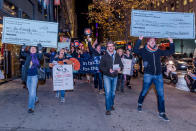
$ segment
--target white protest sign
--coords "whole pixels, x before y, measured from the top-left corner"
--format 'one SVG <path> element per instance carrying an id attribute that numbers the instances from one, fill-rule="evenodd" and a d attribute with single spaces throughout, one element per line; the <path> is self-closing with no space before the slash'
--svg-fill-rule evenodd
<path id="1" fill-rule="evenodd" d="M 129 35 L 134 36 L 142 36 L 146 37 L 163 38 L 167 38 L 186 39 L 195 39 L 195 15 L 194 13 L 174 12 L 167 12 L 139 10 L 132 10 L 131 17 L 131 34 Z"/>
<path id="2" fill-rule="evenodd" d="M 60 51 L 60 49 L 64 48 L 70 50 L 70 42 L 58 42 L 58 51 Z"/>
<path id="3" fill-rule="evenodd" d="M 54 66 L 53 69 L 53 89 L 54 91 L 63 90 L 72 90 L 74 89 L 73 84 L 73 76 L 72 65 L 58 65 L 58 64 Z"/>
<path id="4" fill-rule="evenodd" d="M 37 46 L 37 44 L 41 43 L 43 47 L 48 47 L 57 48 L 58 27 L 58 23 L 42 21 L 30 20 L 18 18 L 8 17 L 3 17 L 3 25 L 2 42 L 4 43 L 21 45 L 24 44 L 31 46 Z"/>
<path id="5" fill-rule="evenodd" d="M 123 70 L 122 73 L 128 75 L 130 75 L 131 71 L 132 64 L 132 60 L 128 59 L 126 59 L 122 58 L 121 60 L 123 64 L 124 68 L 123 66 Z"/>

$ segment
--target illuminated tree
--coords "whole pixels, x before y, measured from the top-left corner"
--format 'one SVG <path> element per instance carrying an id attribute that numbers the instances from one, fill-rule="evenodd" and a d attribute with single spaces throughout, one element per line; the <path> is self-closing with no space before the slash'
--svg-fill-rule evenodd
<path id="1" fill-rule="evenodd" d="M 89 6 L 89 23 L 97 23 L 99 24 L 99 28 L 103 31 L 103 34 L 102 34 L 105 39 L 108 38 L 114 40 L 119 40 L 126 39 L 127 41 L 129 29 L 131 16 L 131 9 L 146 9 L 146 6 L 150 3 L 154 3 L 157 1 L 161 1 L 159 0 L 96 0 L 90 5 Z"/>

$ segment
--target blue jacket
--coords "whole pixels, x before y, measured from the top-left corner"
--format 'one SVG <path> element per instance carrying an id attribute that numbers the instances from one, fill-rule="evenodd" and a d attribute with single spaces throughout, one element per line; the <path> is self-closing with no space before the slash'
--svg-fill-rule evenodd
<path id="1" fill-rule="evenodd" d="M 157 51 L 153 52 L 148 51 L 145 47 L 140 49 L 139 48 L 141 44 L 141 40 L 137 40 L 136 44 L 133 49 L 133 52 L 141 56 L 143 60 L 144 72 L 146 74 L 156 75 L 160 75 L 162 72 L 161 68 L 161 64 L 160 57 L 163 56 L 167 56 L 171 55 L 175 53 L 175 48 L 174 43 L 170 43 L 170 49 L 168 50 L 162 50 L 158 49 Z"/>

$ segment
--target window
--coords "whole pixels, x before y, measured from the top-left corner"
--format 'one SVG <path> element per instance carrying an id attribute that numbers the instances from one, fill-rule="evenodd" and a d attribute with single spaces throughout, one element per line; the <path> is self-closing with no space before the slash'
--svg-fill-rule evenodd
<path id="1" fill-rule="evenodd" d="M 17 16 L 18 14 L 18 8 L 16 6 L 9 2 L 5 1 L 3 3 L 3 9 L 10 14 L 14 16 Z"/>
<path id="2" fill-rule="evenodd" d="M 165 11 L 168 12 L 168 7 L 167 8 L 166 6 Z"/>
<path id="3" fill-rule="evenodd" d="M 184 0 L 183 4 L 184 6 L 187 5 L 187 0 Z"/>
<path id="4" fill-rule="evenodd" d="M 189 0 L 190 3 L 194 1 L 193 0 Z"/>

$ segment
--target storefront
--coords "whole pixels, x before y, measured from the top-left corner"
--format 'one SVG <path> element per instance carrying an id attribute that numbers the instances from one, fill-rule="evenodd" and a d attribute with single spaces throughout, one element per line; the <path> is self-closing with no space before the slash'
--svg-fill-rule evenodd
<path id="1" fill-rule="evenodd" d="M 2 43 L 2 39 L 3 21 L 3 17 L 6 16 L 13 17 L 17 17 L 19 12 L 17 8 L 17 7 L 12 4 L 8 2 L 4 1 L 3 5 L 0 7 L 2 7 L 0 10 L 0 82 L 3 82 L 12 79 L 16 77 L 19 77 L 21 73 L 20 72 L 20 46 L 16 45 L 12 45 L 8 43 Z"/>

